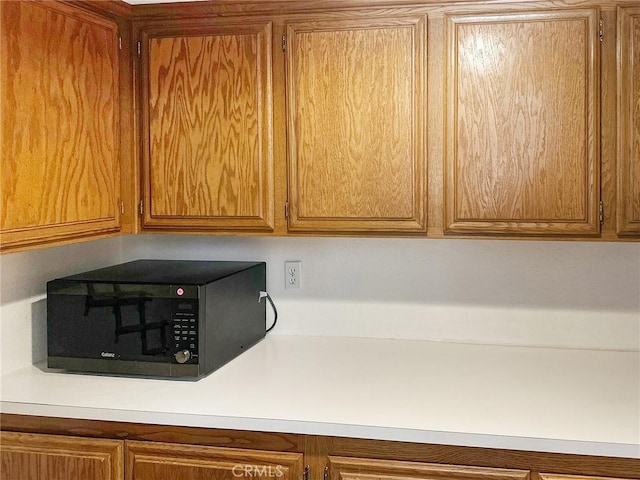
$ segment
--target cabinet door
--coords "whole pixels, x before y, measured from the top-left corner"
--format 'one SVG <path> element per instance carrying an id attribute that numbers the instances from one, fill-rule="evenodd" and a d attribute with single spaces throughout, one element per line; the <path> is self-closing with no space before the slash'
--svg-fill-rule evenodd
<path id="1" fill-rule="evenodd" d="M 531 472 L 522 470 L 505 469 L 426 463 L 350 458 L 329 456 L 328 480 L 529 480 Z"/>
<path id="2" fill-rule="evenodd" d="M 445 232 L 454 233 L 491 234 L 589 235 L 599 233 L 599 16 L 596 8 L 549 12 L 477 14 L 447 17 L 447 123 L 445 199 L 446 213 Z"/>
<path id="3" fill-rule="evenodd" d="M 425 232 L 426 123 L 425 72 L 426 24 L 424 15 L 415 17 L 311 21 L 288 24 L 286 41 L 289 184 L 289 230 L 294 231 L 371 232 Z"/>
<path id="4" fill-rule="evenodd" d="M 619 156 L 618 173 L 618 216 L 617 228 L 619 234 L 640 234 L 640 7 L 618 8 L 618 40 L 619 64 L 618 87 L 619 140 L 618 149 Z"/>
<path id="5" fill-rule="evenodd" d="M 1 143 L 0 250 L 16 249 L 48 242 L 118 231 L 120 223 L 119 202 L 119 141 L 118 32 L 117 25 L 103 18 L 57 2 L 0 2 L 0 103 Z"/>
<path id="6" fill-rule="evenodd" d="M 239 479 L 274 480 L 299 480 L 303 472 L 303 455 L 298 453 L 288 453 L 188 445 L 126 441 L 127 468 L 127 480 L 235 480 Z"/>
<path id="7" fill-rule="evenodd" d="M 539 480 L 627 480 L 625 479 L 608 477 L 598 476 L 571 475 L 562 474 L 539 473 L 538 476 Z"/>
<path id="8" fill-rule="evenodd" d="M 3 480 L 124 480 L 123 457 L 123 442 L 116 440 L 92 439 L 76 437 L 5 432 L 0 432 L 0 453 L 1 461 L 0 468 Z"/>
<path id="9" fill-rule="evenodd" d="M 147 30 L 142 35 L 143 75 L 143 119 L 145 227 L 191 230 L 223 229 L 238 230 L 271 230 L 273 226 L 273 189 L 271 23 L 253 24 L 244 24 Z"/>

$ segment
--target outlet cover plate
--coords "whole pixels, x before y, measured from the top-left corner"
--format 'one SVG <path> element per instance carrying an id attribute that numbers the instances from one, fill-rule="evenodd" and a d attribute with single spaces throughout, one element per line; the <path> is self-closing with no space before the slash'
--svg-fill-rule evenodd
<path id="1" fill-rule="evenodd" d="M 301 289 L 302 262 L 297 260 L 295 261 L 285 261 L 285 289 L 290 290 L 297 290 Z"/>

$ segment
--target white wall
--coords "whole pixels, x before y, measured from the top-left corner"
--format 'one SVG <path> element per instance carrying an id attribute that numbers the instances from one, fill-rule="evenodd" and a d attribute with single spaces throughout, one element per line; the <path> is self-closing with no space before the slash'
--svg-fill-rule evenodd
<path id="1" fill-rule="evenodd" d="M 578 242 L 334 238 L 295 238 L 140 235 L 0 256 L 0 371 L 7 372 L 45 357 L 45 281 L 56 277 L 137 258 L 224 260 L 258 260 L 267 262 L 269 290 L 281 314 L 273 334 L 362 336 L 590 348 L 640 350 L 640 244 Z M 303 261 L 302 291 L 284 290 L 284 260 Z"/>
<path id="2" fill-rule="evenodd" d="M 614 349 L 640 349 L 640 244 L 577 242 L 396 239 L 330 238 L 282 238 L 144 235 L 128 238 L 124 254 L 130 258 L 230 259 L 263 260 L 267 262 L 268 288 L 280 311 L 280 319 L 274 334 L 361 336 Z M 302 291 L 284 290 L 284 260 L 302 260 Z"/>

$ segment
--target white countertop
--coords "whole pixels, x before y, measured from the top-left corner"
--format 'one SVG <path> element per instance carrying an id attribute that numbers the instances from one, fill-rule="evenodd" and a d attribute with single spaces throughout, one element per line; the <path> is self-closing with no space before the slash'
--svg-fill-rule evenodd
<path id="1" fill-rule="evenodd" d="M 57 373 L 43 371 L 43 367 L 32 366 L 1 377 L 0 410 L 5 413 L 145 423 L 325 435 L 539 451 L 640 458 L 640 352 L 623 352 L 479 345 L 418 341 L 272 335 L 213 374 L 196 382 Z"/>

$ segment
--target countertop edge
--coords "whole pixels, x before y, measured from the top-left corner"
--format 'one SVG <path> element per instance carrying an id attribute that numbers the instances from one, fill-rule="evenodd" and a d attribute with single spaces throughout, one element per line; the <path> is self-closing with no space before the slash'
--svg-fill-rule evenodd
<path id="1" fill-rule="evenodd" d="M 232 417 L 162 412 L 154 412 L 131 410 L 120 410 L 0 401 L 0 412 L 10 414 L 105 421 L 141 423 L 163 425 L 297 434 L 331 436 L 351 438 L 486 448 L 609 457 L 640 459 L 640 444 L 627 444 L 510 436 L 397 428 L 365 426 L 361 425 L 281 420 L 243 417 Z"/>

